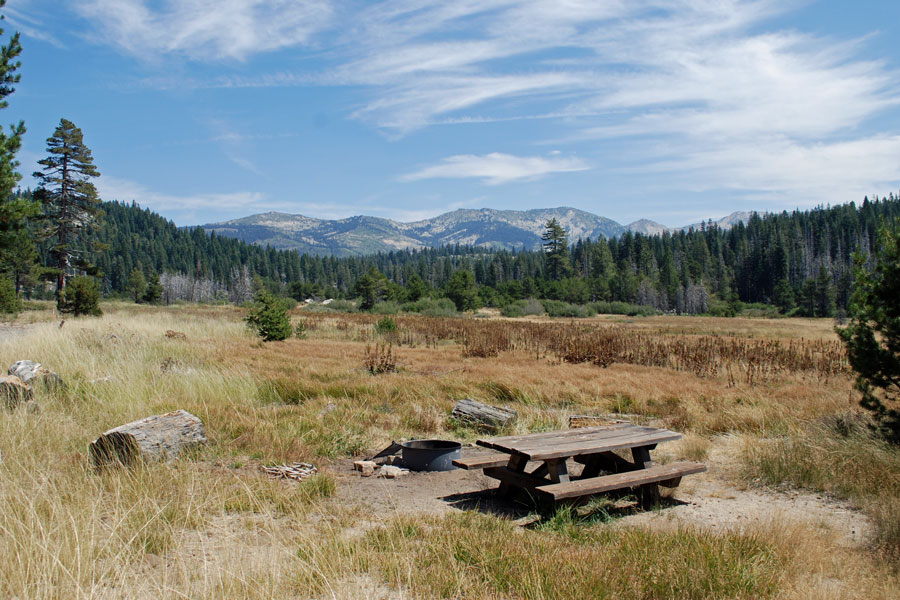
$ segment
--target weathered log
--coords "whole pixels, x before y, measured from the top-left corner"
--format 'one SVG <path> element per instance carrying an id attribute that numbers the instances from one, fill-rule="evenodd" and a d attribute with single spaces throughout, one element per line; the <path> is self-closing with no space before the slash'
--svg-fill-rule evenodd
<path id="1" fill-rule="evenodd" d="M 495 431 L 514 421 L 517 417 L 517 411 L 504 407 L 495 407 L 467 398 L 458 401 L 451 413 L 452 417 L 464 423 L 488 430 Z"/>
<path id="2" fill-rule="evenodd" d="M 31 386 L 25 383 L 16 376 L 11 375 L 7 376 L 0 376 L 0 401 L 7 409 L 15 409 L 20 403 L 27 402 L 33 399 L 33 390 Z"/>
<path id="3" fill-rule="evenodd" d="M 112 463 L 118 463 L 128 466 L 140 461 L 174 460 L 184 449 L 207 442 L 202 420 L 182 409 L 169 413 L 149 417 L 111 429 L 90 444 L 90 454 L 95 465 L 100 466 Z"/>
<path id="4" fill-rule="evenodd" d="M 627 422 L 612 415 L 570 415 L 568 419 L 569 428 L 575 428 L 594 427 L 621 423 L 625 423 Z"/>
<path id="5" fill-rule="evenodd" d="M 16 376 L 26 384 L 31 385 L 41 384 L 51 390 L 64 387 L 64 383 L 57 373 L 49 369 L 34 361 L 28 360 L 21 360 L 12 364 L 8 370 L 8 374 Z"/>

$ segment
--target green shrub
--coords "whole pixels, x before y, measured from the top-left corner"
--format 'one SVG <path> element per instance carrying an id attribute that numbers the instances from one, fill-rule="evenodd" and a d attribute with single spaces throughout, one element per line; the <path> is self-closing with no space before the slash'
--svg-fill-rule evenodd
<path id="1" fill-rule="evenodd" d="M 65 288 L 61 291 L 57 303 L 58 310 L 62 313 L 72 314 L 77 317 L 82 315 L 101 316 L 102 312 L 99 306 L 99 300 L 100 296 L 99 285 L 96 279 L 86 276 L 76 276 L 68 281 Z"/>
<path id="2" fill-rule="evenodd" d="M 9 314 L 16 314 L 22 310 L 22 304 L 15 291 L 15 287 L 12 281 L 6 278 L 0 278 L 0 313 Z"/>
<path id="3" fill-rule="evenodd" d="M 400 310 L 400 306 L 394 301 L 377 302 L 370 310 L 373 314 L 392 315 L 397 314 Z"/>
<path id="4" fill-rule="evenodd" d="M 572 304 L 556 300 L 543 300 L 541 303 L 549 316 L 554 317 L 588 317 L 596 315 L 596 311 L 589 305 L 582 305 Z"/>
<path id="5" fill-rule="evenodd" d="M 397 331 L 398 327 L 395 321 L 389 316 L 385 316 L 376 323 L 375 327 L 376 333 L 383 335 L 395 332 Z"/>
<path id="6" fill-rule="evenodd" d="M 418 301 L 403 304 L 401 308 L 405 312 L 417 313 L 425 316 L 440 317 L 449 317 L 457 315 L 456 305 L 448 298 L 420 298 Z"/>
<path id="7" fill-rule="evenodd" d="M 532 297 L 527 299 L 514 301 L 506 305 L 501 308 L 501 315 L 508 317 L 520 317 L 532 315 L 545 315 L 545 310 L 542 304 L 537 300 Z"/>
<path id="8" fill-rule="evenodd" d="M 264 341 L 278 341 L 287 339 L 293 332 L 285 303 L 280 299 L 265 290 L 261 290 L 255 295 L 254 305 L 245 320 L 250 327 L 255 328 Z"/>
<path id="9" fill-rule="evenodd" d="M 615 314 L 631 316 L 650 316 L 658 313 L 653 307 L 633 304 L 619 301 L 611 302 L 592 302 L 589 306 L 599 314 Z"/>

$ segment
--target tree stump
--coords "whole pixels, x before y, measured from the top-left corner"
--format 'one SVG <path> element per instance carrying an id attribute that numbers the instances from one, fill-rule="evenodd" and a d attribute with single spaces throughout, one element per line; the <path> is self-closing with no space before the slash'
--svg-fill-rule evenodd
<path id="1" fill-rule="evenodd" d="M 202 420 L 182 409 L 169 413 L 149 417 L 111 429 L 90 444 L 90 454 L 95 465 L 100 466 L 116 463 L 128 466 L 140 461 L 174 460 L 183 449 L 207 443 Z"/>
<path id="2" fill-rule="evenodd" d="M 518 417 L 515 410 L 487 405 L 468 398 L 458 401 L 451 413 L 452 417 L 464 423 L 491 431 L 495 431 L 512 422 Z"/>
<path id="3" fill-rule="evenodd" d="M 33 399 L 34 395 L 32 387 L 13 375 L 7 376 L 0 376 L 0 401 L 7 409 L 15 409 L 20 403 L 27 402 Z"/>

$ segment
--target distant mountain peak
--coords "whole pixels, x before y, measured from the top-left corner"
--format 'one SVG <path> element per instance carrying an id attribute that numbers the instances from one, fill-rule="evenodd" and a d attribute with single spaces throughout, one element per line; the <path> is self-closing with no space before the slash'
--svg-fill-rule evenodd
<path id="1" fill-rule="evenodd" d="M 570 241 L 618 236 L 627 231 L 649 235 L 655 235 L 674 230 L 653 221 L 642 219 L 625 226 L 610 219 L 571 207 L 558 207 L 523 210 L 474 209 L 462 208 L 427 219 L 405 223 L 383 218 L 360 215 L 334 220 L 318 219 L 301 215 L 273 211 L 201 226 L 206 230 L 260 245 L 267 245 L 280 249 L 295 249 L 301 252 L 347 256 L 457 244 L 507 249 L 534 249 L 539 247 L 546 222 L 554 217 L 566 231 Z M 751 213 L 736 212 L 713 223 L 726 230 L 739 221 L 746 221 Z"/>

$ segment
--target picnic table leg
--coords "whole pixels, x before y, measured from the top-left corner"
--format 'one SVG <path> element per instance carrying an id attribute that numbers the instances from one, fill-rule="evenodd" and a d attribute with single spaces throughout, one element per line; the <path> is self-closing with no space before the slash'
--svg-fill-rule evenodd
<path id="1" fill-rule="evenodd" d="M 565 458 L 555 459 L 545 461 L 550 479 L 553 483 L 562 483 L 570 481 Z"/>
<path id="2" fill-rule="evenodd" d="M 607 472 L 612 474 L 635 470 L 636 466 L 612 452 L 608 451 L 574 458 L 579 462 L 583 462 L 585 465 L 580 478 L 585 479 L 599 476 L 600 472 Z"/>
<path id="3" fill-rule="evenodd" d="M 658 503 L 660 499 L 659 487 L 657 483 L 651 483 L 639 486 L 640 503 L 646 506 Z M 632 454 L 635 465 L 640 469 L 645 469 L 653 466 L 653 462 L 650 456 L 650 451 L 655 445 L 653 446 L 645 446 L 632 448 Z"/>
<path id="4" fill-rule="evenodd" d="M 509 470 L 520 473 L 524 472 L 528 461 L 526 458 L 519 455 L 513 454 L 510 458 L 507 467 Z M 497 492 L 501 495 L 507 496 L 515 491 L 515 486 L 505 481 L 501 481 Z"/>

